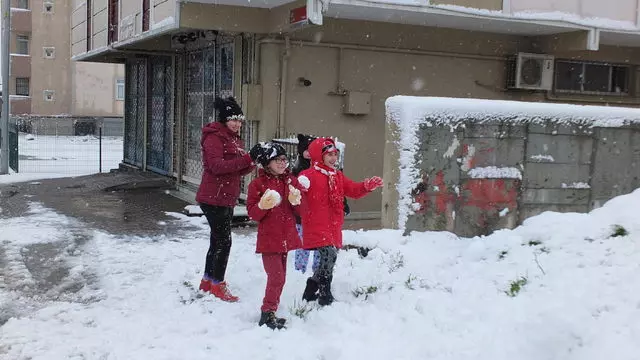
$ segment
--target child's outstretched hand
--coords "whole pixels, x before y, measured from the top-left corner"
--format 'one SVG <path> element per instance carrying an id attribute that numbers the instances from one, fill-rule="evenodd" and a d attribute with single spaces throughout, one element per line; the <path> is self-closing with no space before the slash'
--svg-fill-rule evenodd
<path id="1" fill-rule="evenodd" d="M 383 186 L 383 181 L 380 177 L 376 176 L 364 180 L 364 186 L 367 191 L 373 191 L 378 188 Z"/>
<path id="2" fill-rule="evenodd" d="M 289 192 L 288 199 L 291 204 L 291 205 L 296 206 L 300 204 L 301 202 L 301 193 L 298 189 L 291 185 L 289 185 Z"/>
<path id="3" fill-rule="evenodd" d="M 258 207 L 263 210 L 269 210 L 277 206 L 281 203 L 281 197 L 278 192 L 274 190 L 268 189 L 263 195 L 258 203 Z"/>

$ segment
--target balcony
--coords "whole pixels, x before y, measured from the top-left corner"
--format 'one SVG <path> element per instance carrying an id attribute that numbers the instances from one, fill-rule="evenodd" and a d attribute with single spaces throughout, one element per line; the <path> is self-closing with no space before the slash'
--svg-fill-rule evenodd
<path id="1" fill-rule="evenodd" d="M 24 9 L 18 8 L 11 8 L 11 27 L 12 31 L 24 33 L 25 32 L 32 32 L 32 14 L 31 10 Z"/>

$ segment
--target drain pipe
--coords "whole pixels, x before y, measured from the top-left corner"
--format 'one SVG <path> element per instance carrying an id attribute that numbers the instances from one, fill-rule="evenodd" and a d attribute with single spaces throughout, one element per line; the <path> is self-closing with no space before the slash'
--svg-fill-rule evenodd
<path id="1" fill-rule="evenodd" d="M 280 137 L 285 136 L 284 132 L 286 128 L 286 88 L 288 81 L 288 65 L 290 53 L 290 40 L 289 36 L 285 36 L 285 48 L 282 55 L 281 64 L 280 92 L 279 99 L 279 110 L 278 123 L 277 136 Z"/>

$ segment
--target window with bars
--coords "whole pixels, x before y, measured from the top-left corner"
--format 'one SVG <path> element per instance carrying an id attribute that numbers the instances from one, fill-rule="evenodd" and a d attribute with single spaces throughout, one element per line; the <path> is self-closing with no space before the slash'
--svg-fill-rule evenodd
<path id="1" fill-rule="evenodd" d="M 28 55 L 29 53 L 29 36 L 25 35 L 17 35 L 16 38 L 16 52 L 17 54 Z"/>
<path id="2" fill-rule="evenodd" d="M 604 63 L 561 60 L 560 60 L 555 64 L 555 90 L 559 92 L 574 93 L 595 94 L 628 95 L 629 90 L 631 70 L 629 66 Z"/>
<path id="3" fill-rule="evenodd" d="M 30 79 L 28 78 L 16 78 L 15 87 L 16 87 L 15 92 L 16 95 L 23 96 L 29 96 L 30 92 L 29 90 L 30 86 Z"/>

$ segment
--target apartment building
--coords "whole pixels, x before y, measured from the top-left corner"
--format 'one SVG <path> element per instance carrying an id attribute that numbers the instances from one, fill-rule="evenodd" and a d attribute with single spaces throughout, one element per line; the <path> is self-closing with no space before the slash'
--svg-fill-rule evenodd
<path id="1" fill-rule="evenodd" d="M 70 134 L 92 132 L 96 122 L 102 123 L 106 119 L 111 133 L 121 132 L 124 103 L 124 69 L 122 65 L 112 64 L 78 63 L 71 60 L 71 41 L 69 31 L 72 9 L 70 1 L 54 0 L 11 0 L 10 89 L 11 114 L 20 119 L 23 128 L 41 133 Z"/>
<path id="2" fill-rule="evenodd" d="M 186 193 L 196 188 L 201 176 L 200 127 L 214 119 L 213 97 L 233 95 L 241 101 L 247 117 L 244 136 L 248 144 L 298 132 L 335 136 L 346 144 L 345 173 L 356 179 L 382 172 L 385 135 L 385 99 L 395 94 L 633 106 L 640 106 L 640 33 L 639 0 L 616 0 L 615 5 L 597 0 L 288 0 L 120 0 L 75 0 L 71 23 L 73 59 L 126 65 L 125 147 L 124 164 L 174 177 Z M 353 203 L 354 217 L 377 217 L 382 203 L 379 193 Z"/>

